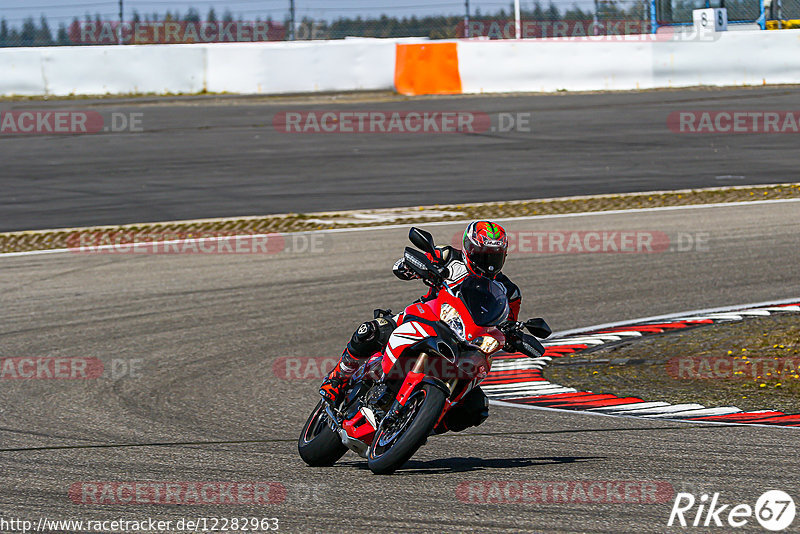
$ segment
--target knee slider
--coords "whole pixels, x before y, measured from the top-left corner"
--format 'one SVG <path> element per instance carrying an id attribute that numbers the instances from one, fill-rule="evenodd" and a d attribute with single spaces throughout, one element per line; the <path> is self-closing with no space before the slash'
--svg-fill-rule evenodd
<path id="1" fill-rule="evenodd" d="M 377 320 L 372 320 L 361 324 L 354 333 L 347 347 L 350 353 L 355 357 L 359 359 L 363 359 L 382 349 L 378 334 L 379 332 Z"/>
<path id="2" fill-rule="evenodd" d="M 378 329 L 377 320 L 363 322 L 352 336 L 352 341 L 356 343 L 364 343 L 370 341 L 375 338 Z"/>

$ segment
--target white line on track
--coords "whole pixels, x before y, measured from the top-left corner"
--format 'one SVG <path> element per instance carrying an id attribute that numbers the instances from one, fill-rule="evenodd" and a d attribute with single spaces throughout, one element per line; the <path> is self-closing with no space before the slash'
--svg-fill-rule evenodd
<path id="1" fill-rule="evenodd" d="M 491 405 L 514 408 L 550 412 L 578 415 L 586 415 L 600 417 L 622 418 L 643 421 L 665 421 L 682 423 L 727 426 L 752 427 L 792 430 L 797 431 L 799 427 L 792 427 L 777 425 L 772 425 L 753 423 L 745 423 L 714 421 L 690 420 L 666 417 L 657 419 L 647 418 L 639 416 L 619 414 L 613 414 L 581 410 L 573 410 L 514 403 L 496 400 L 490 400 Z"/>
<path id="2" fill-rule="evenodd" d="M 778 203 L 800 202 L 800 198 L 789 198 L 787 199 L 775 199 L 720 203 L 628 209 L 555 214 L 536 215 L 515 217 L 493 218 L 492 220 L 498 222 L 567 218 L 652 212 L 657 211 L 670 211 L 724 207 L 758 205 Z M 349 228 L 339 228 L 292 232 L 286 234 L 300 235 L 353 232 L 408 228 L 411 224 L 396 224 L 390 225 Z M 49 250 L 1 253 L 0 259 L 4 258 L 45 254 L 68 253 L 72 249 L 52 249 Z M 269 237 L 269 234 L 242 234 L 240 235 L 229 235 L 213 238 L 202 238 L 182 240 L 175 242 L 185 244 L 218 239 L 233 239 L 238 237 L 257 238 Z M 471 220 L 463 220 L 439 221 L 420 223 L 418 224 L 425 227 L 464 224 Z M 98 250 L 106 250 L 118 245 L 103 245 L 94 248 Z M 141 246 L 152 245 L 151 241 L 137 244 Z M 68 230 L 80 231 L 79 227 Z M 159 242 L 159 244 L 167 244 L 173 242 Z M 175 223 L 186 221 L 169 221 Z"/>
<path id="3" fill-rule="evenodd" d="M 705 318 L 708 314 L 733 311 L 752 308 L 766 308 L 772 306 L 779 306 L 800 301 L 800 296 L 793 298 L 756 303 L 712 308 L 647 317 L 637 319 L 614 322 L 567 330 L 554 333 L 548 340 L 548 342 L 554 341 L 560 338 L 597 330 L 601 330 L 632 325 L 649 322 L 667 320 L 677 320 L 683 318 Z M 778 308 L 784 311 L 800 311 L 800 306 Z"/>

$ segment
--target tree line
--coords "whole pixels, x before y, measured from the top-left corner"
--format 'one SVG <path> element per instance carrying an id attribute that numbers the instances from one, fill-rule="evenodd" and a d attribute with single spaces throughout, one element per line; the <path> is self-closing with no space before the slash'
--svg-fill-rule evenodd
<path id="1" fill-rule="evenodd" d="M 376 37 L 427 37 L 433 39 L 464 37 L 464 16 L 391 17 L 383 15 L 378 17 L 344 17 L 332 21 L 318 20 L 306 17 L 296 21 L 296 27 L 311 29 L 305 32 L 296 32 L 296 38 L 340 39 L 349 36 Z M 0 19 L 0 47 L 58 46 L 84 44 L 79 37 L 82 24 L 103 23 L 99 14 L 92 17 L 87 14 L 82 21 L 75 17 L 69 26 L 61 22 L 54 31 L 43 14 L 37 22 L 33 17 L 26 18 L 19 27 L 11 26 L 4 18 Z M 522 19 L 529 21 L 592 21 L 596 16 L 598 20 L 624 20 L 645 21 L 650 19 L 650 5 L 648 0 L 600 0 L 597 5 L 597 14 L 592 10 L 583 10 L 575 5 L 562 11 L 550 1 L 546 7 L 537 2 L 532 9 L 522 10 Z M 141 14 L 134 10 L 130 22 L 135 23 L 174 22 L 185 23 L 222 22 L 234 22 L 234 15 L 227 9 L 220 18 L 212 7 L 203 18 L 197 9 L 191 8 L 185 13 L 174 12 Z M 729 10 L 729 20 L 756 18 L 758 7 L 754 0 L 727 0 L 726 5 Z M 672 0 L 671 5 L 670 21 L 681 22 L 691 21 L 691 10 L 697 6 L 693 0 Z M 513 19 L 513 10 L 502 9 L 491 14 L 484 14 L 477 10 L 471 16 L 472 20 L 506 22 Z M 288 15 L 285 19 L 276 23 L 286 28 L 290 25 Z M 289 38 L 290 32 L 280 32 L 281 38 Z M 275 23 L 269 16 L 263 21 Z"/>

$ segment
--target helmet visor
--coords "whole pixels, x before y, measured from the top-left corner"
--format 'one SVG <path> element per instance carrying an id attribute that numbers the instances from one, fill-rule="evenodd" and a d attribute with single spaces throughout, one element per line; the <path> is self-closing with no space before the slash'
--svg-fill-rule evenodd
<path id="1" fill-rule="evenodd" d="M 478 271 L 484 274 L 492 275 L 498 272 L 502 269 L 506 255 L 505 251 L 501 250 L 485 248 L 479 249 L 469 252 L 469 260 Z"/>

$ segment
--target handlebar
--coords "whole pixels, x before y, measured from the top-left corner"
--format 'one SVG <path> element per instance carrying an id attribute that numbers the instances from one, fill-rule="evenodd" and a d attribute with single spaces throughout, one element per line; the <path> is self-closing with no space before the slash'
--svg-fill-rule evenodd
<path id="1" fill-rule="evenodd" d="M 432 287 L 440 287 L 446 278 L 446 268 L 442 268 L 436 265 L 423 253 L 406 246 L 404 254 L 404 260 L 407 266 L 413 271 L 428 285 Z"/>
<path id="2" fill-rule="evenodd" d="M 543 356 L 546 350 L 539 340 L 532 335 L 523 332 L 523 328 L 534 330 L 533 321 L 537 321 L 536 326 L 539 325 L 538 321 L 547 326 L 543 319 L 532 319 L 526 322 L 512 321 L 508 321 L 498 326 L 506 338 L 506 350 L 516 351 L 530 357 L 537 358 Z M 539 331 L 545 333 L 544 329 Z M 548 332 L 550 327 L 547 327 Z"/>

